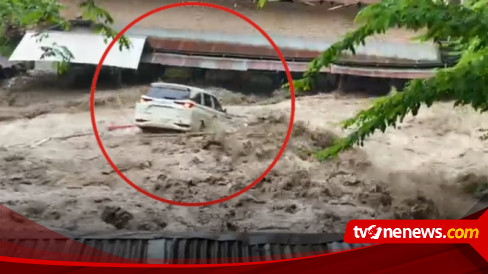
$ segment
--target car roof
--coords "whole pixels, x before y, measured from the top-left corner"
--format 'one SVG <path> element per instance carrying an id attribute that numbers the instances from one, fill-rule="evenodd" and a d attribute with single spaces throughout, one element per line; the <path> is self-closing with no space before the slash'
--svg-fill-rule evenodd
<path id="1" fill-rule="evenodd" d="M 150 84 L 153 87 L 165 87 L 175 89 L 187 90 L 188 91 L 202 92 L 211 94 L 209 92 L 199 88 L 191 86 L 179 84 L 162 82 L 155 82 Z"/>
<path id="2" fill-rule="evenodd" d="M 210 91 L 202 89 L 197 87 L 179 84 L 163 82 L 153 82 L 152 84 L 151 82 L 151 87 L 165 87 L 177 89 L 186 90 L 192 92 L 204 93 L 212 96 L 216 98 L 217 100 L 217 95 Z"/>

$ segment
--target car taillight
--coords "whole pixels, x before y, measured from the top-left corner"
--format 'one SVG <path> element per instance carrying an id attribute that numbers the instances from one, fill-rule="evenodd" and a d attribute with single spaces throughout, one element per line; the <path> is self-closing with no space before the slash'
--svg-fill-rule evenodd
<path id="1" fill-rule="evenodd" d="M 194 103 L 190 102 L 174 102 L 181 105 L 185 108 L 192 108 L 194 105 Z"/>
<path id="2" fill-rule="evenodd" d="M 140 101 L 140 103 L 143 103 L 148 102 L 153 100 L 151 99 L 145 98 L 141 98 Z"/>

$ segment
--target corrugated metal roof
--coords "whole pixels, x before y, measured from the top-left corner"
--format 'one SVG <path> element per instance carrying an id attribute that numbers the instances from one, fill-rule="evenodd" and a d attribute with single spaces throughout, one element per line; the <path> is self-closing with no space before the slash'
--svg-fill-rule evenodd
<path id="1" fill-rule="evenodd" d="M 72 63 L 93 64 L 95 65 L 99 63 L 100 59 L 107 47 L 103 36 L 97 34 L 81 32 L 72 32 L 50 31 L 47 38 L 43 39 L 42 42 L 36 42 L 37 37 L 34 36 L 35 32 L 27 32 L 11 56 L 9 61 L 40 61 L 43 53 L 40 46 L 51 46 L 55 43 L 61 46 L 65 46 L 71 51 L 74 56 Z M 129 36 L 132 46 L 130 50 L 124 49 L 120 52 L 118 42 L 109 53 L 104 61 L 104 65 L 127 68 L 137 69 L 139 64 L 140 58 L 142 53 L 146 38 L 142 36 Z M 60 57 L 46 57 L 43 61 L 60 61 Z"/>
<path id="2" fill-rule="evenodd" d="M 262 60 L 238 58 L 225 58 L 164 53 L 152 53 L 143 56 L 140 62 L 153 63 L 157 63 L 170 66 L 191 67 L 212 69 L 233 70 L 240 71 L 253 70 L 276 71 L 285 71 L 281 61 L 269 60 Z M 337 65 L 331 65 L 330 68 L 323 68 L 321 72 L 328 72 L 338 74 L 354 75 L 374 77 L 410 79 L 421 78 L 427 78 L 432 76 L 435 71 L 432 69 L 402 69 L 398 68 L 362 67 L 356 67 Z M 288 68 L 292 72 L 303 72 L 307 70 L 308 66 L 308 62 L 299 62 L 287 61 Z"/>
<path id="3" fill-rule="evenodd" d="M 193 67 L 211 69 L 232 70 L 241 71 L 254 70 L 277 71 L 285 71 L 281 61 L 271 60 L 262 60 L 238 58 L 201 56 L 177 54 L 165 53 L 151 53 L 143 55 L 141 62 L 152 63 L 157 63 L 170 66 Z M 306 70 L 308 63 L 304 62 L 287 62 L 290 71 L 302 72 Z"/>
<path id="4" fill-rule="evenodd" d="M 202 41 L 190 40 L 162 39 L 163 38 L 149 38 L 148 43 L 151 48 L 157 51 L 207 56 L 234 57 L 240 58 L 244 57 L 256 59 L 271 59 L 278 60 L 279 58 L 274 49 L 270 46 L 263 46 L 223 43 L 214 43 Z M 364 64 L 387 65 L 393 65 L 399 67 L 403 66 L 410 67 L 431 65 L 441 65 L 440 61 L 418 60 L 412 60 L 407 58 L 393 57 L 386 57 L 382 56 L 383 52 L 388 52 L 388 47 L 383 48 L 379 43 L 377 48 L 370 48 L 367 54 L 358 53 L 354 56 L 346 55 L 340 58 L 340 62 L 345 62 L 359 65 Z M 322 51 L 315 51 L 283 47 L 279 49 L 286 60 L 299 61 L 310 61 L 315 57 L 320 55 Z"/>
<path id="5" fill-rule="evenodd" d="M 108 258 L 113 262 L 118 260 L 128 259 L 133 262 L 148 263 L 231 263 L 283 259 L 322 254 L 361 247 L 367 245 L 351 245 L 343 242 L 340 237 L 321 234 L 288 234 L 272 233 L 246 234 L 242 233 L 209 235 L 196 233 L 187 235 L 149 236 L 114 236 L 77 238 L 76 240 L 92 248 L 77 245 L 75 249 L 69 246 L 75 246 L 69 238 L 46 239 L 33 238 L 29 239 L 2 239 L 8 242 L 25 247 L 36 247 L 36 249 L 22 249 L 24 254 L 16 254 L 17 257 L 28 258 L 34 258 L 39 250 L 62 250 L 78 256 L 70 258 L 74 260 L 85 261 L 95 260 L 98 256 L 104 256 L 98 250 L 115 256 Z M 102 261 L 106 258 L 94 261 Z"/>
<path id="6" fill-rule="evenodd" d="M 142 28 L 133 27 L 127 33 L 152 37 L 148 40 L 157 50 L 217 53 L 227 53 L 268 57 L 270 56 L 277 57 L 268 41 L 261 35 L 234 35 L 222 33 L 206 32 L 198 32 L 186 30 L 178 30 Z M 356 62 L 364 62 L 368 61 L 384 63 L 404 62 L 411 63 L 427 63 L 440 64 L 441 60 L 438 47 L 431 43 L 408 43 L 402 42 L 382 41 L 374 39 L 369 39 L 365 46 L 358 47 L 356 51 L 356 56 L 344 58 L 346 61 L 353 60 Z M 317 56 L 318 54 L 332 45 L 335 40 L 328 40 L 316 38 L 294 37 L 281 36 L 270 34 L 273 40 L 281 50 L 285 56 L 297 58 L 299 57 L 310 58 Z"/>
<path id="7" fill-rule="evenodd" d="M 370 77 L 387 78 L 412 79 L 420 79 L 432 77 L 435 73 L 435 69 L 431 69 L 413 68 L 409 69 L 405 68 L 390 68 L 368 67 L 356 67 L 336 65 L 331 65 L 330 69 L 330 73 Z"/>

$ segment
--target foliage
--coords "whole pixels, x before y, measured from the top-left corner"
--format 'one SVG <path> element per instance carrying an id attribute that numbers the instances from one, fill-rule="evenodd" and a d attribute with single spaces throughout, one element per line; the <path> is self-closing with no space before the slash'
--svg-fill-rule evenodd
<path id="1" fill-rule="evenodd" d="M 74 57 L 67 47 L 53 43 L 52 46 L 41 46 L 41 51 L 42 49 L 43 53 L 41 56 L 41 60 L 42 59 L 50 57 L 57 57 L 61 58 L 61 61 L 57 63 L 57 66 L 58 74 L 62 74 L 67 71 L 69 67 L 69 63 Z"/>
<path id="2" fill-rule="evenodd" d="M 71 26 L 70 22 L 61 16 L 61 12 L 64 7 L 60 4 L 58 0 L 0 0 L 0 54 L 9 56 L 12 53 L 15 47 L 21 39 L 26 30 L 36 31 L 37 41 L 40 42 L 47 37 L 46 30 L 57 28 L 63 30 L 69 30 Z M 113 19 L 107 11 L 97 6 L 93 0 L 85 0 L 79 6 L 82 11 L 81 19 L 91 21 L 94 25 L 94 31 L 103 35 L 106 39 L 115 37 L 118 33 L 108 26 L 113 23 Z M 61 60 L 57 65 L 58 69 L 60 73 L 65 71 L 70 60 L 74 57 L 67 47 L 53 43 L 51 46 L 42 46 L 43 54 L 40 58 L 55 57 Z M 130 48 L 130 41 L 124 36 L 119 39 L 120 51 L 124 48 Z"/>
<path id="3" fill-rule="evenodd" d="M 258 0 L 258 7 L 260 8 L 264 7 L 268 0 Z"/>
<path id="4" fill-rule="evenodd" d="M 112 24 L 114 21 L 110 14 L 105 10 L 95 5 L 94 0 L 87 0 L 80 4 L 80 8 L 83 8 L 83 13 L 82 18 L 90 21 L 94 23 L 94 29 L 96 33 L 100 33 L 106 38 L 105 42 L 106 44 L 109 38 L 113 39 L 118 33 L 112 29 L 107 25 Z M 130 40 L 125 36 L 123 36 L 118 40 L 119 44 L 119 50 L 122 50 L 124 48 L 130 48 Z"/>
<path id="5" fill-rule="evenodd" d="M 454 99 L 454 106 L 463 105 L 470 105 L 477 111 L 484 112 L 488 110 L 488 35 L 488 0 L 472 0 L 462 5 L 453 5 L 440 0 L 384 0 L 379 3 L 370 5 L 363 9 L 357 16 L 355 21 L 360 25 L 357 29 L 348 33 L 311 62 L 303 78 L 292 82 L 297 90 L 310 90 L 313 86 L 313 80 L 322 67 L 331 65 L 342 53 L 350 51 L 354 54 L 357 47 L 365 44 L 366 38 L 378 34 L 385 33 L 388 29 L 400 27 L 421 32 L 420 41 L 449 41 L 450 46 L 462 55 L 460 59 L 451 67 L 437 69 L 435 75 L 428 79 L 416 79 L 409 82 L 401 92 L 393 91 L 387 96 L 378 99 L 367 109 L 361 111 L 351 118 L 345 121 L 343 127 L 351 132 L 344 138 L 340 139 L 332 146 L 318 152 L 316 156 L 322 160 L 336 156 L 341 152 L 357 144 L 362 146 L 365 139 L 379 129 L 382 133 L 389 127 L 394 127 L 409 114 L 416 115 L 423 104 L 429 107 L 435 102 L 447 97 Z"/>

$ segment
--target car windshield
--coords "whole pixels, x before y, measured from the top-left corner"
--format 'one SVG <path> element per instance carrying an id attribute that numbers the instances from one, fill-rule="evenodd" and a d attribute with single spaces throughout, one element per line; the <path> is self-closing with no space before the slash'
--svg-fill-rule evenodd
<path id="1" fill-rule="evenodd" d="M 151 87 L 147 94 L 147 96 L 154 98 L 160 99 L 164 99 L 179 100 L 188 99 L 190 96 L 190 91 L 177 89 L 173 89 L 166 87 Z"/>

